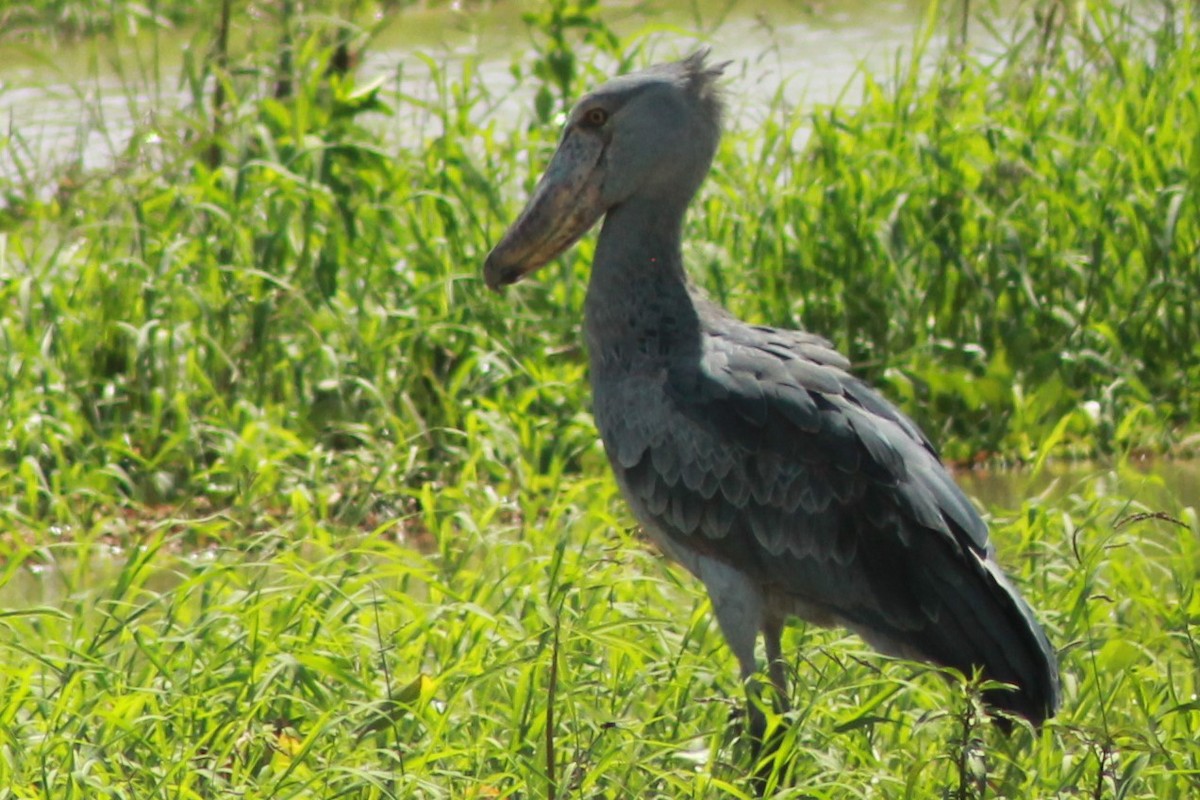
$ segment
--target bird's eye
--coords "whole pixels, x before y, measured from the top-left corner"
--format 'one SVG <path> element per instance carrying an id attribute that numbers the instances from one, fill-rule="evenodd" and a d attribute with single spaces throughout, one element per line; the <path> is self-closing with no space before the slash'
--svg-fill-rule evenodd
<path id="1" fill-rule="evenodd" d="M 581 121 L 584 126 L 591 127 L 599 127 L 605 124 L 608 119 L 608 113 L 605 109 L 598 107 L 593 107 L 584 113 Z"/>

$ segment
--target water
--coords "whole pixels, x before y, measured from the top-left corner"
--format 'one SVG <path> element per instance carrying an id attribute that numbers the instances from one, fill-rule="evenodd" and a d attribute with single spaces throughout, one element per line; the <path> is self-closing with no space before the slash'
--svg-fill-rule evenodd
<path id="1" fill-rule="evenodd" d="M 1117 466 L 1083 462 L 1049 463 L 1039 473 L 1026 469 L 983 469 L 962 471 L 955 474 L 958 484 L 985 509 L 998 512 L 1011 512 L 1029 501 L 1056 503 L 1072 495 L 1086 495 L 1092 489 L 1099 495 L 1117 494 L 1131 502 L 1130 514 L 1141 511 L 1160 512 L 1177 518 L 1189 508 L 1200 512 L 1200 460 L 1144 459 Z"/>
<path id="2" fill-rule="evenodd" d="M 604 20 L 627 41 L 640 41 L 653 61 L 677 58 L 703 45 L 712 47 L 714 58 L 734 61 L 729 71 L 734 125 L 754 126 L 768 99 L 780 89 L 795 104 L 825 103 L 855 95 L 854 80 L 861 67 L 879 72 L 898 51 L 911 45 L 924 11 L 924 3 L 851 1 L 832 5 L 778 0 L 766 3 L 705 1 L 692 4 L 653 2 L 609 9 Z M 34 172 L 35 182 L 52 190 L 64 173 L 99 169 L 118 162 L 136 127 L 153 126 L 155 119 L 183 109 L 191 100 L 178 79 L 190 38 L 186 32 L 157 33 L 74 44 L 52 53 L 13 44 L 0 45 L 0 120 L 13 142 L 0 150 L 0 180 Z M 493 113 L 528 117 L 533 91 L 516 85 L 508 66 L 529 53 L 529 35 L 518 4 L 502 3 L 467 11 L 452 6 L 435 9 L 409 9 L 393 17 L 370 44 L 359 73 L 365 81 L 384 75 L 403 91 L 421 98 L 435 95 L 428 67 L 415 53 L 426 53 L 456 76 L 463 61 L 475 58 L 492 94 L 505 99 Z"/>

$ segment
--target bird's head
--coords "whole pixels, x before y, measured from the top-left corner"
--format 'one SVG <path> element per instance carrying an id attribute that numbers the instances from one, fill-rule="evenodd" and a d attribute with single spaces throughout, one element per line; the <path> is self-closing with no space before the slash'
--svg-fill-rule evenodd
<path id="1" fill-rule="evenodd" d="M 608 210 L 636 196 L 682 206 L 690 200 L 710 166 L 719 138 L 722 106 L 715 82 L 725 65 L 706 65 L 707 50 L 701 50 L 685 59 L 616 78 L 583 97 L 569 114 L 557 150 L 524 210 L 488 256 L 483 270 L 487 285 L 494 290 L 514 282 L 548 263 L 586 233 Z"/>

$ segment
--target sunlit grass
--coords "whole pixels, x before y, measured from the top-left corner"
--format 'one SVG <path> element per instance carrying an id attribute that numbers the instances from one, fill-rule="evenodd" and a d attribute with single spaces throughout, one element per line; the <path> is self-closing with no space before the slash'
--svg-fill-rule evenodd
<path id="1" fill-rule="evenodd" d="M 435 96 L 419 99 L 356 81 L 339 56 L 369 43 L 363 31 L 275 11 L 291 33 L 288 68 L 271 40 L 221 66 L 203 35 L 184 63 L 187 108 L 147 122 L 112 166 L 47 187 L 13 181 L 0 208 L 0 598 L 0 797 L 750 797 L 749 748 L 737 736 L 742 687 L 701 592 L 641 542 L 613 486 L 589 416 L 586 366 L 577 330 L 591 244 L 586 242 L 502 300 L 483 292 L 479 265 L 528 192 L 557 133 L 551 126 L 477 114 L 492 98 L 475 65 L 434 69 Z M 861 106 L 788 112 L 779 97 L 761 130 L 732 129 L 687 228 L 695 276 L 744 317 L 826 333 L 958 458 L 1162 452 L 1195 437 L 1200 227 L 1195 197 L 1197 40 L 1187 15 L 1143 24 L 1102 5 L 1086 18 L 1027 30 L 998 61 L 949 54 L 933 74 L 897 62 L 896 74 L 867 80 Z M 842 631 L 790 630 L 794 705 L 758 787 L 782 797 L 1190 797 L 1200 789 L 1197 499 L 1161 493 L 1136 473 L 1117 468 L 993 514 L 999 553 L 1062 653 L 1065 708 L 1043 731 L 1004 735 L 980 721 L 969 695 L 925 667 L 882 659 Z M 416 119 L 432 136 L 418 149 L 390 145 L 377 130 L 390 119 Z M 521 66 L 554 97 L 584 77 Z M 562 34 L 613 46 L 595 17 Z"/>
<path id="2" fill-rule="evenodd" d="M 32 567 L 38 577 L 0 620 L 0 655 L 9 666 L 0 680 L 1 779 L 17 798 L 122 788 L 126 796 L 320 796 L 389 797 L 546 796 L 552 775 L 562 795 L 693 796 L 748 792 L 746 752 L 732 737 L 741 694 L 734 664 L 696 587 L 623 530 L 624 515 L 609 480 L 578 480 L 536 501 L 499 498 L 477 485 L 448 486 L 424 496 L 422 512 L 362 533 L 303 518 L 229 545 L 179 552 L 176 524 L 169 521 L 128 551 L 113 551 L 98 530 L 63 543 L 11 551 L 5 579 Z M 1053 505 L 1035 500 L 995 522 L 1000 550 L 1061 648 L 1066 703 L 1038 737 L 1021 727 L 1009 737 L 974 720 L 967 697 L 924 667 L 878 658 L 856 639 L 835 631 L 792 630 L 787 640 L 796 704 L 778 753 L 780 796 L 959 796 L 1054 796 L 1079 791 L 1088 796 L 1187 797 L 1197 788 L 1197 542 L 1196 508 L 1149 509 L 1126 499 L 1144 479 L 1135 473 L 1099 473 Z M 975 772 L 962 774 L 954 755 L 966 742 Z M 1166 509 L 1179 523 L 1138 515 Z"/>

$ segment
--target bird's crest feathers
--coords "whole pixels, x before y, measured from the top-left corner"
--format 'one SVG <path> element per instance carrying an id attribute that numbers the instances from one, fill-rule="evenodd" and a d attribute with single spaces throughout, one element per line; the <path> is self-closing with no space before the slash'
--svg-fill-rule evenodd
<path id="1" fill-rule="evenodd" d="M 702 47 L 675 64 L 681 71 L 687 90 L 694 95 L 701 104 L 709 107 L 714 119 L 720 119 L 724 108 L 723 96 L 717 81 L 733 61 L 725 61 L 710 65 L 707 61 L 711 51 L 709 47 Z"/>

